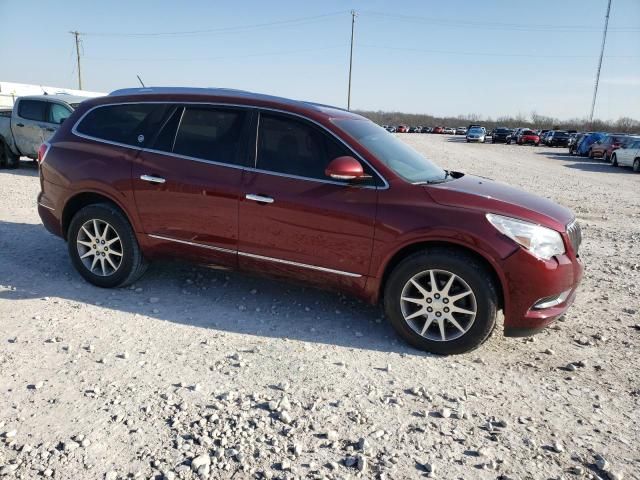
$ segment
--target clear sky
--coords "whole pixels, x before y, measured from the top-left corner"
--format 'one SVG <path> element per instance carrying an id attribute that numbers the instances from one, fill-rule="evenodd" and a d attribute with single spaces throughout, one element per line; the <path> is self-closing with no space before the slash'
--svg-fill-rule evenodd
<path id="1" fill-rule="evenodd" d="M 357 11 L 351 108 L 451 115 L 472 113 L 493 116 L 537 113 L 561 118 L 584 117 L 589 114 L 607 0 L 469 0 L 443 1 L 412 0 L 394 1 L 370 0 L 246 0 L 224 1 L 130 0 L 90 1 L 0 0 L 0 80 L 76 88 L 74 42 L 69 30 L 82 31 L 82 71 L 85 90 L 105 91 L 138 85 L 136 73 L 149 85 L 214 86 L 243 89 L 346 106 L 351 9 Z M 610 119 L 622 116 L 640 117 L 640 0 L 613 0 L 596 113 L 597 118 Z"/>

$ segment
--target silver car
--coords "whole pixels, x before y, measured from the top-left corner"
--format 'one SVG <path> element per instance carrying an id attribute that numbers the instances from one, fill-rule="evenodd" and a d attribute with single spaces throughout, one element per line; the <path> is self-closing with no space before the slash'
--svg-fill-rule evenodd
<path id="1" fill-rule="evenodd" d="M 474 127 L 469 129 L 466 135 L 466 139 L 467 143 L 472 142 L 478 142 L 485 143 L 486 139 L 486 129 L 483 127 Z"/>

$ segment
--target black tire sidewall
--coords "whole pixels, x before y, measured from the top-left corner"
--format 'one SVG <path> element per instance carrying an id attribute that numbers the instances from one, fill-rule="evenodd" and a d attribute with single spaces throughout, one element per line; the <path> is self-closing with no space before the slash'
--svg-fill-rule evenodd
<path id="1" fill-rule="evenodd" d="M 95 204 L 83 208 L 73 217 L 68 230 L 67 239 L 68 251 L 73 265 L 83 278 L 94 285 L 104 288 L 111 288 L 123 285 L 135 268 L 136 262 L 136 256 L 141 254 L 133 231 L 127 219 L 115 208 L 107 204 Z M 92 219 L 102 220 L 110 224 L 120 237 L 123 249 L 123 259 L 118 271 L 112 275 L 105 277 L 94 274 L 87 269 L 79 257 L 76 242 L 78 232 L 83 224 Z"/>
<path id="2" fill-rule="evenodd" d="M 444 355 L 463 353 L 475 349 L 487 339 L 495 327 L 497 312 L 497 294 L 491 276 L 484 267 L 471 256 L 457 252 L 439 251 L 425 252 L 412 255 L 399 264 L 392 272 L 385 287 L 384 300 L 385 311 L 391 324 L 399 335 L 411 345 L 422 350 Z M 421 336 L 410 327 L 404 319 L 401 311 L 399 299 L 403 288 L 407 281 L 416 274 L 429 269 L 437 269 L 449 271 L 459 276 L 470 286 L 476 298 L 477 312 L 473 325 L 462 337 L 451 341 L 443 342 L 431 341 Z"/>

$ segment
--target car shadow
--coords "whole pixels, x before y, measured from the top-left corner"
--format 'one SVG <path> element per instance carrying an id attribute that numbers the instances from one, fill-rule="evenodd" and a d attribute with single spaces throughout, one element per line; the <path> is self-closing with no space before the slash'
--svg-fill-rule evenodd
<path id="1" fill-rule="evenodd" d="M 36 177 L 39 175 L 38 170 L 38 163 L 30 159 L 24 160 L 25 156 L 20 161 L 19 167 L 14 169 L 1 169 L 0 174 L 4 173 L 9 174 L 16 176 L 25 176 Z"/>
<path id="2" fill-rule="evenodd" d="M 68 258 L 66 245 L 63 240 L 48 233 L 42 225 L 0 221 L 0 251 L 11 253 L 0 256 L 0 299 L 15 301 L 37 298 L 64 298 L 80 304 L 146 316 L 151 318 L 223 332 L 230 332 L 264 337 L 283 338 L 354 348 L 423 356 L 432 356 L 409 346 L 397 336 L 383 316 L 382 309 L 343 295 L 277 280 L 186 263 L 169 261 L 154 262 L 144 276 L 132 287 L 116 289 L 102 289 L 87 283 L 73 268 Z"/>
<path id="3" fill-rule="evenodd" d="M 582 157 L 568 154 L 568 152 L 564 153 L 558 153 L 547 151 L 538 151 L 536 154 L 545 156 L 547 158 L 557 160 L 570 161 L 574 161 L 574 163 L 563 165 L 564 167 L 574 169 L 591 172 L 597 172 L 611 174 L 632 174 L 634 173 L 631 168 L 621 167 L 615 167 L 610 163 L 601 159 L 591 159 L 587 157 Z"/>

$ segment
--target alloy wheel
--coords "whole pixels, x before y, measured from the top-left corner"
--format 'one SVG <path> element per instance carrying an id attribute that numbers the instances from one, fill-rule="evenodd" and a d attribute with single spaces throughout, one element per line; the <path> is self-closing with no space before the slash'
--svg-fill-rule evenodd
<path id="1" fill-rule="evenodd" d="M 96 275 L 106 277 L 114 274 L 121 267 L 123 256 L 123 244 L 116 230 L 108 223 L 99 219 L 91 219 L 84 223 L 78 232 L 76 242 L 78 254 L 81 261 L 88 271 Z"/>
<path id="2" fill-rule="evenodd" d="M 449 271 L 433 269 L 420 272 L 409 279 L 403 288 L 400 300 L 401 311 L 405 321 L 416 333 L 429 340 L 442 342 L 455 340 L 468 332 L 475 320 L 478 308 L 475 295 L 470 286 L 459 276 Z"/>

